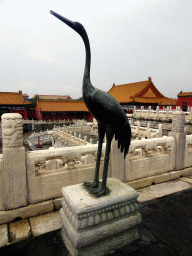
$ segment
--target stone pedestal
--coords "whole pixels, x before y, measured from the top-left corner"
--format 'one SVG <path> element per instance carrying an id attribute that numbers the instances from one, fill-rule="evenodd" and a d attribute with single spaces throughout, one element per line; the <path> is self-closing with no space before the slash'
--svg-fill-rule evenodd
<path id="1" fill-rule="evenodd" d="M 62 223 L 61 235 L 66 246 L 73 256 L 101 256 L 123 247 L 138 239 L 137 227 L 141 220 L 141 216 L 137 211 L 138 207 L 137 202 L 138 193 L 132 188 L 115 178 L 109 178 L 107 181 L 107 185 L 110 190 L 110 194 L 99 198 L 97 198 L 89 194 L 87 190 L 81 185 L 83 184 L 74 185 L 62 188 L 62 192 L 63 198 L 62 203 L 62 207 L 60 211 L 60 215 Z"/>

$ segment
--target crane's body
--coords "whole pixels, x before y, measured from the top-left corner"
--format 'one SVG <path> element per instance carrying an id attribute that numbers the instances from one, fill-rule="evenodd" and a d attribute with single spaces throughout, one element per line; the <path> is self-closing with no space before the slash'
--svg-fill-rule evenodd
<path id="1" fill-rule="evenodd" d="M 91 54 L 89 40 L 86 32 L 84 28 L 80 23 L 71 21 L 52 11 L 50 13 L 59 19 L 76 31 L 82 38 L 84 42 L 86 51 L 86 57 L 84 74 L 83 81 L 83 96 L 85 103 L 87 107 L 90 112 L 98 122 L 98 131 L 99 139 L 97 157 L 94 181 L 92 182 L 84 182 L 83 184 L 90 189 L 90 193 L 95 194 L 96 197 L 109 194 L 109 190 L 106 185 L 107 181 L 108 166 L 109 162 L 109 158 L 111 146 L 111 142 L 115 134 L 115 139 L 118 140 L 118 148 L 120 148 L 122 153 L 124 150 L 124 156 L 125 158 L 128 152 L 131 139 L 131 129 L 127 118 L 124 111 L 121 106 L 115 98 L 108 93 L 103 91 L 96 88 L 91 84 L 90 77 L 90 72 Z M 105 156 L 104 160 L 103 177 L 101 185 L 100 186 L 99 179 L 99 172 L 102 149 L 103 140 L 105 135 L 107 140 Z"/>

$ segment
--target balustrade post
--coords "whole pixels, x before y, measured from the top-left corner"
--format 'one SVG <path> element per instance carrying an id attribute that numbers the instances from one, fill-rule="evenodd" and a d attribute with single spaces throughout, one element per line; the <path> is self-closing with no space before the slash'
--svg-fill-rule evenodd
<path id="1" fill-rule="evenodd" d="M 158 120 L 159 116 L 159 106 L 157 106 L 156 111 L 156 117 Z"/>
<path id="2" fill-rule="evenodd" d="M 186 132 L 184 132 L 185 116 L 183 112 L 181 111 L 175 111 L 173 115 L 172 122 L 172 130 L 169 134 L 169 136 L 173 136 L 175 138 L 176 144 L 176 149 L 175 162 L 176 160 L 175 166 L 177 170 L 184 168 L 185 149 L 186 137 Z"/>
<path id="3" fill-rule="evenodd" d="M 148 106 L 148 118 L 150 118 L 151 114 L 151 106 Z"/>
<path id="4" fill-rule="evenodd" d="M 138 137 L 139 134 L 140 122 L 141 121 L 137 121 L 137 130 L 136 131 Z"/>
<path id="5" fill-rule="evenodd" d="M 151 138 L 150 129 L 150 122 L 147 122 L 147 137 L 148 139 Z"/>
<path id="6" fill-rule="evenodd" d="M 190 111 L 189 117 L 191 122 L 192 122 L 192 108 L 191 106 Z"/>
<path id="7" fill-rule="evenodd" d="M 135 116 L 136 114 L 136 106 L 134 106 L 133 113 Z"/>
<path id="8" fill-rule="evenodd" d="M 79 145 L 81 145 L 81 134 L 79 134 Z"/>
<path id="9" fill-rule="evenodd" d="M 32 118 L 32 131 L 34 131 L 34 120 Z"/>
<path id="10" fill-rule="evenodd" d="M 169 118 L 169 106 L 167 106 L 166 115 L 167 118 Z"/>
<path id="11" fill-rule="evenodd" d="M 141 106 L 140 113 L 141 118 L 143 116 L 143 112 L 144 106 Z"/>
<path id="12" fill-rule="evenodd" d="M 22 115 L 16 113 L 2 114 L 2 126 L 3 148 L 3 155 L 4 175 L 3 185 L 4 189 L 5 209 L 13 209 L 27 205 L 27 191 L 26 176 L 25 153 L 25 149 L 23 145 L 23 130 Z M 0 201 L 2 200 L 0 197 Z"/>
<path id="13" fill-rule="evenodd" d="M 162 124 L 159 124 L 159 137 L 162 137 Z"/>

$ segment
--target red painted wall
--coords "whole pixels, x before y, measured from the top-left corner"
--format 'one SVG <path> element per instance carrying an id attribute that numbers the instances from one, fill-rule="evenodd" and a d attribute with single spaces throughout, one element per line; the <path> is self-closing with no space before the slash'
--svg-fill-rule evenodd
<path id="1" fill-rule="evenodd" d="M 178 97 L 178 106 L 182 107 L 180 108 L 183 109 L 183 102 L 187 102 L 187 107 L 190 106 L 191 108 L 192 104 L 192 97 Z"/>
<path id="2" fill-rule="evenodd" d="M 36 105 L 36 116 L 37 120 L 42 120 L 42 115 L 38 107 L 38 105 Z"/>
<path id="3" fill-rule="evenodd" d="M 27 118 L 27 110 L 15 110 L 11 109 L 10 112 L 11 113 L 19 113 L 22 117 L 22 119 L 26 120 Z"/>
<path id="4" fill-rule="evenodd" d="M 36 117 L 36 110 L 27 110 L 27 118 L 30 120 L 34 119 L 35 121 Z"/>
<path id="5" fill-rule="evenodd" d="M 166 109 L 168 105 L 166 106 L 159 106 L 159 109 L 162 110 Z M 176 110 L 176 106 L 172 106 L 173 111 L 175 108 Z M 170 106 L 169 107 L 170 109 Z"/>

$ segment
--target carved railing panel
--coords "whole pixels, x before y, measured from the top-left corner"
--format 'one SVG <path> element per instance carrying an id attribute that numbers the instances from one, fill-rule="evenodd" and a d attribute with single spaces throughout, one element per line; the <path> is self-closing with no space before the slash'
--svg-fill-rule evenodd
<path id="1" fill-rule="evenodd" d="M 159 109 L 158 105 L 156 110 L 151 110 L 151 109 L 150 105 L 147 110 L 142 107 L 140 108 L 142 109 L 136 109 L 136 107 L 134 107 L 134 112 L 132 116 L 133 116 L 146 119 L 151 119 L 156 120 L 160 119 L 163 121 L 169 121 L 173 118 L 174 112 L 180 110 L 180 108 L 178 105 L 175 110 L 172 110 L 172 108 L 168 106 L 166 110 L 159 110 Z M 192 123 L 192 108 L 188 108 L 188 110 L 189 111 L 185 112 L 185 123 Z"/>
<path id="2" fill-rule="evenodd" d="M 144 139 L 133 141 L 130 146 L 129 152 L 129 156 L 125 160 L 125 169 L 126 181 L 147 177 L 174 170 L 175 166 L 175 141 L 173 137 L 167 137 L 165 136 L 161 138 L 149 139 Z"/>
<path id="3" fill-rule="evenodd" d="M 186 135 L 186 143 L 185 152 L 185 156 L 184 163 L 185 167 L 191 167 L 192 165 L 192 135 Z"/>
<path id="4" fill-rule="evenodd" d="M 64 186 L 80 183 L 85 180 L 89 181 L 93 179 L 95 167 L 95 163 L 94 159 L 96 158 L 97 146 L 96 144 L 88 144 L 90 145 L 61 148 L 52 148 L 48 150 L 28 152 L 26 154 L 27 179 L 28 187 L 28 202 L 33 203 L 54 198 L 61 196 L 61 188 Z M 103 159 L 101 162 L 101 169 L 100 173 L 102 176 Z M 103 146 L 103 154 L 104 154 L 106 145 L 105 143 Z M 109 171 L 109 177 L 110 175 L 110 169 Z"/>
<path id="5" fill-rule="evenodd" d="M 6 205 L 5 200 L 5 194 L 4 181 L 4 177 L 3 170 L 4 172 L 3 163 L 3 154 L 0 154 L 0 211 L 5 210 Z"/>

